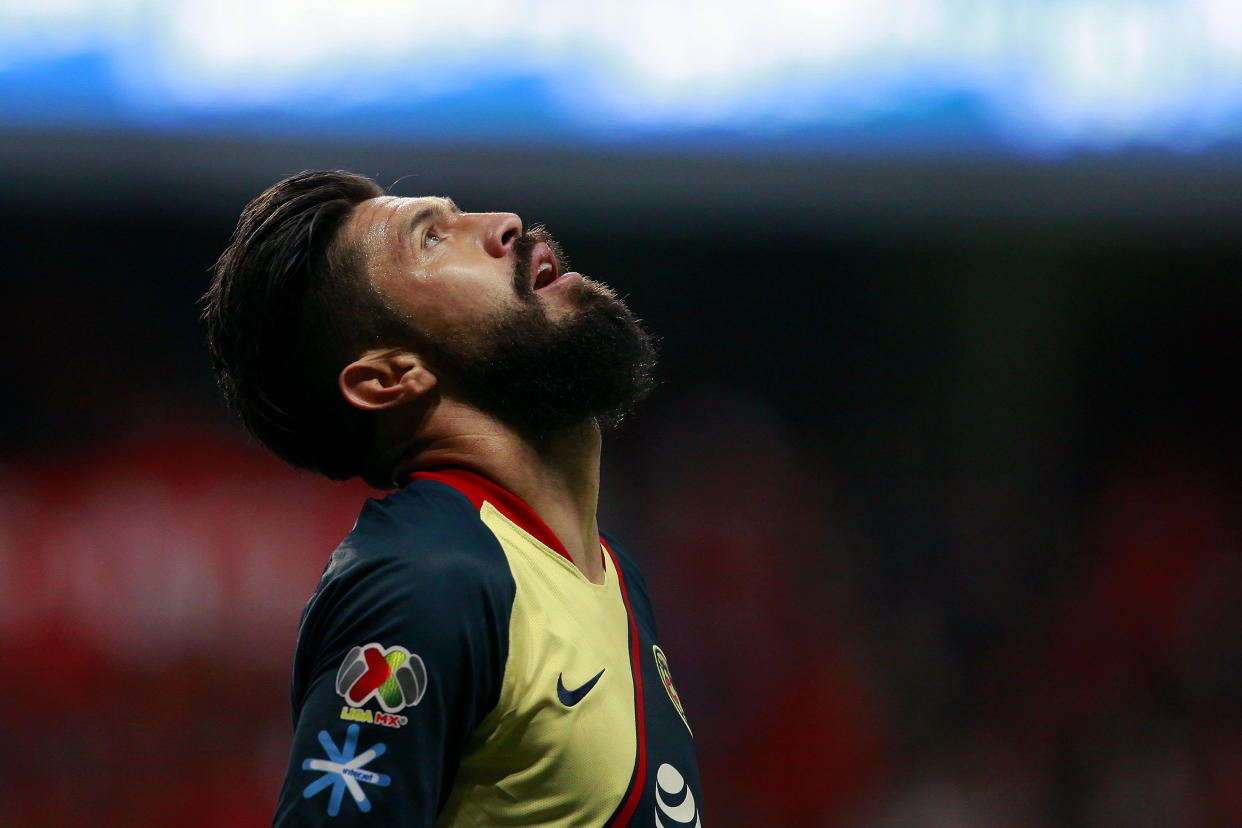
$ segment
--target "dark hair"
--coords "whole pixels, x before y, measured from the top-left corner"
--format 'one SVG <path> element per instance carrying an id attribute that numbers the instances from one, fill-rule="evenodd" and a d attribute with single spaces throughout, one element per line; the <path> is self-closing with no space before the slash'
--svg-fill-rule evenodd
<path id="1" fill-rule="evenodd" d="M 220 388 L 247 428 L 261 442 L 286 462 L 341 480 L 364 474 L 366 459 L 372 447 L 375 416 L 352 407 L 338 391 L 339 371 L 368 348 L 408 343 L 412 334 L 408 319 L 388 304 L 367 277 L 359 250 L 339 242 L 339 232 L 355 206 L 384 192 L 368 178 L 340 171 L 304 171 L 278 182 L 246 205 L 230 243 L 215 265 L 213 283 L 203 298 L 210 353 Z"/>

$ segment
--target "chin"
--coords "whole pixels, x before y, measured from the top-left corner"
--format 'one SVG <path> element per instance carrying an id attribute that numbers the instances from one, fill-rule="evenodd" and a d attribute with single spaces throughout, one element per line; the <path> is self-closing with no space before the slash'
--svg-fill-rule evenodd
<path id="1" fill-rule="evenodd" d="M 619 301 L 615 292 L 605 284 L 581 277 L 565 288 L 564 297 L 575 307 L 579 309 L 587 309 L 597 305 L 615 302 Z"/>

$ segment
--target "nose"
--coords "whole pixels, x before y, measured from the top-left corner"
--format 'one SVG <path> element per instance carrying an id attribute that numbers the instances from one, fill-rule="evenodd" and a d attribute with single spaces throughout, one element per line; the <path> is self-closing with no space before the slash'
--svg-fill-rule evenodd
<path id="1" fill-rule="evenodd" d="M 521 235 L 523 228 L 521 220 L 517 215 L 510 213 L 493 213 L 486 214 L 487 228 L 484 239 L 484 248 L 488 254 L 498 258 L 505 258 L 513 249 L 517 240 Z"/>

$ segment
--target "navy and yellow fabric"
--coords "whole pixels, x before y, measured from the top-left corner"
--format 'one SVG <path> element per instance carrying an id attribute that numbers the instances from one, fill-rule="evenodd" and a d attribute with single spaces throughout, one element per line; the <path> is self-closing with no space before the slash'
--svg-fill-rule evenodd
<path id="1" fill-rule="evenodd" d="M 353 530 L 336 550 L 302 616 L 292 683 L 295 731 L 292 756 L 275 817 L 275 825 L 490 826 L 701 826 L 701 794 L 692 734 L 659 642 L 645 585 L 628 553 L 610 537 L 600 539 L 605 581 L 594 585 L 572 564 L 559 541 L 526 504 L 484 477 L 456 468 L 416 474 L 407 486 L 381 500 L 368 500 Z"/>

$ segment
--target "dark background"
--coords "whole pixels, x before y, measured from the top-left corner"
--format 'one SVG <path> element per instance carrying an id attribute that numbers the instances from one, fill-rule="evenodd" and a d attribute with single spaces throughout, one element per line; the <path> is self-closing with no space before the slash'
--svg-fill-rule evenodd
<path id="1" fill-rule="evenodd" d="M 372 176 L 401 195 L 447 194 L 468 210 L 510 210 L 551 227 L 578 268 L 617 287 L 662 340 L 661 387 L 606 449 L 602 522 L 635 549 L 655 597 L 663 642 L 699 746 L 710 825 L 1221 825 L 1242 823 L 1242 584 L 1238 407 L 1242 162 L 1236 154 L 1074 156 L 1060 160 L 720 158 L 447 150 L 434 148 L 27 134 L 0 141 L 10 184 L 0 193 L 5 359 L 0 415 L 0 735 L 0 825 L 267 824 L 291 740 L 287 686 L 299 608 L 369 491 L 285 470 L 250 443 L 216 397 L 196 302 L 246 200 L 280 176 L 308 167 L 341 167 Z"/>

